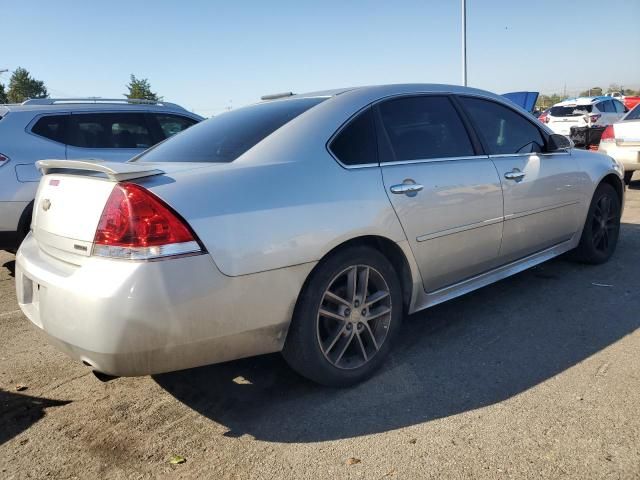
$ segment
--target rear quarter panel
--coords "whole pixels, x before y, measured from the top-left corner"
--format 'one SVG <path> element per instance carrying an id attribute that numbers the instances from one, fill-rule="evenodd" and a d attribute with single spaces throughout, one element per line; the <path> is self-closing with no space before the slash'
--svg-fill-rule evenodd
<path id="1" fill-rule="evenodd" d="M 309 153 L 303 161 L 282 162 L 256 165 L 233 165 L 180 175 L 175 178 L 153 177 L 141 182 L 166 201 L 185 217 L 213 257 L 218 267 L 225 275 L 236 276 L 316 261 L 337 245 L 354 237 L 366 235 L 380 235 L 397 242 L 405 240 L 403 232 L 385 194 L 379 167 L 347 170 L 339 166 L 328 153 L 318 152 L 313 154 Z"/>

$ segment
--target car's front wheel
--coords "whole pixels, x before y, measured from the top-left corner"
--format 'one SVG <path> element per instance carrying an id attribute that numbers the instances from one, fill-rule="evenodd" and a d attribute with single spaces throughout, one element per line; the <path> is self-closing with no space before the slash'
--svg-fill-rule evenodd
<path id="1" fill-rule="evenodd" d="M 371 247 L 353 247 L 339 251 L 321 262 L 312 274 L 298 301 L 283 351 L 283 356 L 292 368 L 304 376 L 321 384 L 332 386 L 349 386 L 370 377 L 381 365 L 388 354 L 393 338 L 399 327 L 402 317 L 402 297 L 400 283 L 393 267 L 384 255 Z"/>

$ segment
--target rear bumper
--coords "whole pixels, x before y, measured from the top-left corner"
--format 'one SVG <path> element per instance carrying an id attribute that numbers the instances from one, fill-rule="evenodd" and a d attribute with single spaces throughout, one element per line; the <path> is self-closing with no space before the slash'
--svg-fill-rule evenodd
<path id="1" fill-rule="evenodd" d="M 617 145 L 613 142 L 600 142 L 599 151 L 613 158 L 624 165 L 625 171 L 634 171 L 640 169 L 640 147 L 622 147 Z"/>
<path id="2" fill-rule="evenodd" d="M 49 337 L 50 342 L 73 358 L 85 362 L 98 371 L 117 376 L 136 376 L 177 370 L 281 350 L 299 291 L 313 264 L 309 264 L 239 277 L 227 277 L 220 273 L 209 255 L 201 255 L 147 262 L 112 260 L 95 257 L 84 257 L 81 265 L 73 265 L 57 260 L 41 250 L 33 236 L 29 234 L 19 249 L 16 259 L 16 289 L 20 307 L 30 321 Z"/>

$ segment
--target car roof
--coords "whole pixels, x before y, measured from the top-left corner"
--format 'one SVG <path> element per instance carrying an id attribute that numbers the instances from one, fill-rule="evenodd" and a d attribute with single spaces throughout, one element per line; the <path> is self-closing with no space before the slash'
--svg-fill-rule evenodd
<path id="1" fill-rule="evenodd" d="M 155 110 L 159 111 L 186 114 L 193 117 L 201 117 L 188 111 L 181 106 L 173 103 L 161 101 L 156 102 L 152 101 L 121 99 L 111 99 L 95 97 L 93 98 L 58 98 L 30 99 L 22 103 L 1 105 L 0 108 L 6 112 L 45 112 L 68 111 L 71 109 L 75 111 L 117 110 L 130 111 L 151 111 Z"/>
<path id="2" fill-rule="evenodd" d="M 273 101 L 283 101 L 303 98 L 320 97 L 324 97 L 328 98 L 333 97 L 347 93 L 352 94 L 362 94 L 381 97 L 399 94 L 424 93 L 441 93 L 474 94 L 493 98 L 502 102 L 513 103 L 508 99 L 497 94 L 484 90 L 456 85 L 444 84 L 416 83 L 406 83 L 404 84 L 391 84 L 371 85 L 339 88 L 296 94 L 284 94 L 274 95 L 273 99 L 263 100 L 268 102 Z"/>
<path id="3" fill-rule="evenodd" d="M 562 101 L 555 104 L 554 106 L 577 105 L 588 105 L 596 103 L 600 101 L 607 100 L 612 100 L 612 97 L 600 96 L 594 96 L 590 97 L 579 97 L 566 99 Z"/>

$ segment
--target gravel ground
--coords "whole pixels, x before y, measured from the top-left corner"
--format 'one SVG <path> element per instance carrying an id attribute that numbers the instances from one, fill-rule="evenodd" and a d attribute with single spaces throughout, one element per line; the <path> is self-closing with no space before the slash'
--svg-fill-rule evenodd
<path id="1" fill-rule="evenodd" d="M 351 478 L 527 478 L 624 479 L 640 478 L 640 225 L 640 182 L 635 182 L 629 193 L 618 250 L 611 262 L 594 268 L 558 259 L 469 295 L 407 318 L 402 337 L 383 371 L 366 383 L 346 391 L 317 387 L 291 373 L 277 354 L 153 377 L 123 378 L 101 384 L 86 368 L 54 350 L 20 312 L 15 301 L 12 254 L 0 254 L 0 478 L 151 478 L 159 476 L 186 478 L 307 478 L 322 479 Z M 169 464 L 173 454 L 187 458 L 184 464 Z"/>

